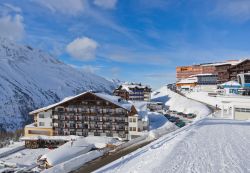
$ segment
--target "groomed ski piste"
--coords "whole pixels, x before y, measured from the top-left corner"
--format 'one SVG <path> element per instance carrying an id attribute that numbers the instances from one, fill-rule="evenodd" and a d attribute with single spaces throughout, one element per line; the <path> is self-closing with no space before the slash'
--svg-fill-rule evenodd
<path id="1" fill-rule="evenodd" d="M 141 173 L 161 172 L 172 173 L 191 173 L 198 172 L 196 173 L 204 172 L 209 173 L 228 172 L 232 173 L 237 172 L 250 172 L 250 166 L 249 162 L 250 158 L 250 154 L 249 150 L 250 144 L 250 121 L 242 121 L 214 118 L 211 116 L 205 116 L 187 126 L 164 136 L 144 147 L 103 167 L 95 172 L 99 173 L 103 172 L 116 173 L 127 173 L 132 172 Z"/>

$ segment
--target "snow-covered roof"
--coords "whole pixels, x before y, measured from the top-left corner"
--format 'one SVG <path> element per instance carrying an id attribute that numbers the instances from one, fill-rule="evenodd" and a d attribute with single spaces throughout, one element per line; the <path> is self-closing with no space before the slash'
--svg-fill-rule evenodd
<path id="1" fill-rule="evenodd" d="M 216 74 L 208 73 L 202 73 L 204 74 L 199 74 L 191 75 L 190 77 L 204 76 L 211 76 Z"/>
<path id="2" fill-rule="evenodd" d="M 227 81 L 229 82 L 222 83 L 221 86 L 229 86 L 234 87 L 232 86 L 240 87 L 241 86 L 238 82 L 234 81 Z"/>
<path id="3" fill-rule="evenodd" d="M 130 111 L 132 106 L 134 105 L 132 104 L 118 96 L 114 96 L 102 93 L 92 93 L 99 97 L 112 103 L 118 106 Z"/>
<path id="4" fill-rule="evenodd" d="M 68 101 L 72 100 L 81 96 L 87 93 L 88 92 L 84 92 L 75 96 L 73 96 L 67 97 L 62 100 L 61 101 L 54 104 L 52 104 L 48 106 L 35 110 L 29 113 L 30 115 L 44 111 L 48 110 L 52 108 L 60 105 Z"/>
<path id="5" fill-rule="evenodd" d="M 82 139 L 78 139 L 77 141 L 68 142 L 60 147 L 56 149 L 49 152 L 41 157 L 39 160 L 44 160 L 45 158 L 49 165 L 53 166 L 68 160 L 74 157 L 76 157 L 82 154 L 89 152 L 94 146 L 93 144 L 89 144 L 83 137 Z"/>
<path id="6" fill-rule="evenodd" d="M 234 60 L 223 62 L 211 64 L 215 66 L 225 65 L 229 64 L 230 65 L 236 65 L 246 60 L 247 59 L 241 59 L 239 60 Z"/>
<path id="7" fill-rule="evenodd" d="M 60 105 L 68 101 L 70 101 L 81 96 L 85 95 L 86 93 L 90 93 L 95 95 L 114 104 L 125 109 L 130 111 L 132 106 L 133 106 L 132 104 L 124 100 L 120 97 L 118 96 L 114 96 L 102 93 L 82 92 L 84 93 L 78 94 L 79 95 L 64 98 L 63 100 L 57 103 L 41 108 L 33 111 L 29 113 L 30 115 L 44 111 L 45 111 Z"/>
<path id="8" fill-rule="evenodd" d="M 149 88 L 151 87 L 147 85 L 143 85 L 135 83 L 125 83 L 121 85 L 121 89 L 124 90 L 128 91 L 129 92 L 133 92 L 129 89 L 135 88 L 146 89 L 144 88 Z"/>
<path id="9" fill-rule="evenodd" d="M 197 78 L 198 77 L 193 77 L 189 78 L 183 79 L 176 83 L 179 84 L 183 84 L 190 83 L 194 83 L 198 81 Z"/>
<path id="10" fill-rule="evenodd" d="M 73 135 L 63 136 L 50 136 L 40 135 L 38 136 L 22 137 L 21 140 L 49 140 L 64 141 L 68 141 L 75 140 L 80 137 L 78 136 Z"/>

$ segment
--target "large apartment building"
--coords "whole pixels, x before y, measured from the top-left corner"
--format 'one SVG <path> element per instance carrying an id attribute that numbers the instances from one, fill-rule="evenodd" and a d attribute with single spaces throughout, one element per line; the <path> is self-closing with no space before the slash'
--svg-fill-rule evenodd
<path id="1" fill-rule="evenodd" d="M 227 63 L 217 64 L 216 67 L 216 71 L 218 75 L 218 83 L 223 83 L 232 80 L 237 80 L 237 76 L 238 74 L 249 73 L 250 71 L 250 59 L 246 59 L 242 60 L 237 61 L 239 62 L 231 63 Z"/>
<path id="2" fill-rule="evenodd" d="M 216 74 L 215 70 L 215 66 L 212 64 L 200 64 L 198 65 L 184 66 L 180 66 L 176 67 L 176 75 L 177 81 L 181 81 L 179 80 L 184 79 L 194 75 L 201 74 Z"/>
<path id="3" fill-rule="evenodd" d="M 34 116 L 34 123 L 30 125 L 25 126 L 25 137 L 42 135 L 53 136 L 60 136 L 71 135 L 86 136 L 90 135 L 99 136 L 105 136 L 121 138 L 122 140 L 127 140 L 138 136 L 133 135 L 148 129 L 148 122 L 144 121 L 139 115 L 135 107 L 130 103 L 120 97 L 99 93 L 85 92 L 78 95 L 71 97 L 66 98 L 60 102 L 38 109 L 29 113 Z"/>
<path id="4" fill-rule="evenodd" d="M 138 101 L 150 101 L 150 95 L 152 91 L 150 87 L 145 85 L 134 83 L 126 83 L 119 86 L 119 87 L 114 90 L 113 94 L 117 96 L 119 96 L 125 99 L 125 100 Z"/>
<path id="5" fill-rule="evenodd" d="M 235 65 L 241 62 L 243 60 L 228 60 L 224 62 L 209 63 L 201 64 L 186 66 L 180 66 L 176 67 L 176 77 L 177 81 L 179 81 L 183 79 L 185 79 L 192 76 L 200 74 L 210 74 L 217 75 L 217 73 L 219 78 L 220 78 L 220 74 L 218 74 L 218 68 L 220 71 L 224 72 L 230 67 Z M 221 66 L 220 70 L 218 67 L 218 66 Z"/>

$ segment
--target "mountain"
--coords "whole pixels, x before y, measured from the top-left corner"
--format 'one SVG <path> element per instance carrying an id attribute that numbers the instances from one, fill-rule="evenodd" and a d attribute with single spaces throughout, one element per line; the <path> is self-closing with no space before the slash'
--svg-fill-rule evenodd
<path id="1" fill-rule="evenodd" d="M 114 89 L 115 84 L 99 76 L 90 73 L 82 72 L 60 61 L 54 57 L 40 50 L 27 46 L 19 45 L 6 39 L 0 38 L 0 130 L 5 130 L 9 131 L 21 128 L 27 123 L 31 122 L 31 118 L 28 114 L 28 112 L 37 108 L 51 104 L 60 100 L 68 96 L 74 95 L 87 90 L 90 90 L 109 93 Z"/>

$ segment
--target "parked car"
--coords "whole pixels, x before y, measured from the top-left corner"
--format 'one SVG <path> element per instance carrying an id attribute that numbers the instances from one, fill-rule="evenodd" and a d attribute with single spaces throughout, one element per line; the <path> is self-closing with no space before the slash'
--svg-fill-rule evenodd
<path id="1" fill-rule="evenodd" d="M 171 117 L 169 114 L 164 114 L 164 115 L 167 119 Z"/>
<path id="2" fill-rule="evenodd" d="M 177 112 L 177 115 L 181 116 L 185 115 L 181 112 Z"/>
<path id="3" fill-rule="evenodd" d="M 177 124 L 176 122 L 175 125 L 181 128 L 182 127 L 186 125 L 186 123 L 180 120 Z"/>
<path id="4" fill-rule="evenodd" d="M 190 118 L 195 118 L 196 116 L 197 115 L 191 113 L 187 115 L 187 118 L 192 119 Z"/>

